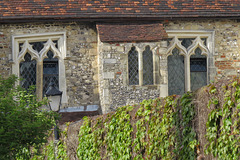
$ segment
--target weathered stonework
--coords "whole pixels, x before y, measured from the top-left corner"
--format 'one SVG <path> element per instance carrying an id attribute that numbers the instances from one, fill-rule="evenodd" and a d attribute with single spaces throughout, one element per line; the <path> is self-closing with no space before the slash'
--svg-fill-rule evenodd
<path id="1" fill-rule="evenodd" d="M 158 61 L 154 61 L 157 63 L 159 74 L 157 82 L 154 86 L 132 86 L 128 85 L 127 55 L 131 46 L 146 46 L 146 43 L 103 43 L 99 41 L 98 48 L 99 46 L 99 74 L 100 72 L 99 80 L 100 94 L 101 106 L 104 113 L 114 110 L 119 106 L 137 103 L 144 99 L 153 98 L 160 96 L 168 96 L 168 80 L 167 59 L 168 55 L 166 54 L 168 45 L 166 41 L 163 40 L 159 42 L 153 42 L 150 44 L 158 46 L 155 51 L 155 55 L 158 55 Z M 240 71 L 240 63 L 239 50 L 240 40 L 239 36 L 240 28 L 240 23 L 234 20 L 196 20 L 182 21 L 173 21 L 165 22 L 164 26 L 166 30 L 190 31 L 190 32 L 199 31 L 213 31 L 214 35 L 213 34 L 214 40 L 209 44 L 213 44 L 213 50 L 211 53 L 211 57 L 208 57 L 208 82 L 227 76 L 227 77 L 238 76 Z M 112 76 L 107 78 L 104 76 L 107 74 Z M 144 50 L 140 49 L 140 53 Z"/>
<path id="2" fill-rule="evenodd" d="M 64 61 L 65 65 L 66 73 L 66 81 L 68 102 L 61 107 L 74 107 L 92 105 L 99 105 L 98 80 L 98 66 L 97 43 L 97 39 L 95 26 L 91 24 L 72 22 L 58 23 L 34 23 L 30 24 L 26 23 L 20 24 L 6 24 L 0 25 L 0 53 L 1 75 L 5 77 L 11 75 L 11 60 L 12 54 L 11 37 L 14 35 L 21 35 L 41 33 L 58 32 L 66 32 L 66 36 L 67 56 Z"/>
<path id="3" fill-rule="evenodd" d="M 0 24 L 0 72 L 1 76 L 6 77 L 12 73 L 12 41 L 11 36 L 17 35 L 56 32 L 66 32 L 66 36 L 67 56 L 64 61 L 65 67 L 67 92 L 68 102 L 62 107 L 75 107 L 101 104 L 101 108 L 104 113 L 115 110 L 118 107 L 124 105 L 138 103 L 144 99 L 168 96 L 168 89 L 167 50 L 168 44 L 166 40 L 162 40 L 154 42 L 144 43 L 146 42 L 118 43 L 119 42 L 112 43 L 100 42 L 95 24 L 75 22 L 58 22 L 54 23 L 36 23 Z M 208 31 L 210 30 L 214 32 L 214 41 L 212 41 L 214 48 L 212 55 L 208 60 L 208 77 L 209 81 L 226 77 L 238 76 L 240 71 L 240 53 L 239 49 L 240 45 L 240 22 L 236 20 L 203 20 L 192 20 L 186 21 L 180 20 L 164 21 L 164 28 L 167 30 L 192 31 Z M 149 45 L 154 56 L 154 85 L 146 86 L 139 85 L 133 86 L 128 84 L 128 53 L 132 46 L 136 47 L 138 52 L 141 53 L 144 51 L 146 45 Z"/>
<path id="4" fill-rule="evenodd" d="M 11 47 L 10 45 L 11 41 L 11 37 L 7 35 L 5 31 L 2 28 L 2 26 L 0 26 L 0 75 L 3 77 L 8 77 L 10 75 L 11 69 L 11 64 L 9 62 L 10 57 L 11 53 Z"/>
<path id="5" fill-rule="evenodd" d="M 164 50 L 168 46 L 164 46 L 162 42 L 150 43 L 114 43 L 112 44 L 99 42 L 99 77 L 100 95 L 101 105 L 103 113 L 105 113 L 116 110 L 117 107 L 127 105 L 132 105 L 140 102 L 145 99 L 152 99 L 160 96 L 160 90 L 161 84 L 164 84 L 164 81 L 160 77 L 161 70 L 160 69 L 159 62 L 160 61 L 158 54 L 159 54 L 158 50 L 160 49 Z M 128 53 L 133 45 L 136 47 L 138 52 L 142 53 L 147 45 L 149 45 L 153 53 L 154 61 L 153 60 L 154 66 L 154 85 L 141 86 L 139 85 L 128 85 Z"/>
<path id="6" fill-rule="evenodd" d="M 214 45 L 214 50 L 215 50 L 213 58 L 214 58 L 212 66 L 215 66 L 216 72 L 210 73 L 210 80 L 214 80 L 214 78 L 220 79 L 223 77 L 228 77 L 235 76 L 239 75 L 240 67 L 239 63 L 240 61 L 240 50 L 239 52 L 240 44 L 240 22 L 236 20 L 196 20 L 192 21 L 188 20 L 190 21 L 170 21 L 164 24 L 165 28 L 165 29 L 174 30 L 212 30 L 215 32 Z"/>

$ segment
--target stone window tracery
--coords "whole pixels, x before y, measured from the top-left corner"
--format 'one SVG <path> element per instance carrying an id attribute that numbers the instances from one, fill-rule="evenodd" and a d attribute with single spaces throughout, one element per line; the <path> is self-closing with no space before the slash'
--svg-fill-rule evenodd
<path id="1" fill-rule="evenodd" d="M 66 89 L 65 69 L 64 60 L 66 56 L 66 51 L 65 32 L 57 32 L 55 33 L 37 34 L 29 35 L 25 35 L 13 36 L 13 50 L 12 55 L 13 65 L 12 69 L 13 73 L 20 77 L 21 77 L 20 84 L 23 87 L 27 89 L 30 85 L 36 85 L 36 94 L 40 99 L 44 96 L 50 82 L 50 80 L 54 82 L 56 87 L 63 92 L 62 104 L 67 102 Z"/>
<path id="2" fill-rule="evenodd" d="M 207 84 L 210 78 L 208 73 L 211 72 L 213 67 L 209 64 L 213 64 L 212 60 L 213 52 L 213 31 L 201 31 L 189 32 L 185 31 L 182 34 L 181 31 L 168 31 L 169 36 L 171 39 L 167 50 L 168 60 L 167 58 L 168 66 L 168 95 L 177 94 L 182 94 L 187 91 L 193 91 Z"/>

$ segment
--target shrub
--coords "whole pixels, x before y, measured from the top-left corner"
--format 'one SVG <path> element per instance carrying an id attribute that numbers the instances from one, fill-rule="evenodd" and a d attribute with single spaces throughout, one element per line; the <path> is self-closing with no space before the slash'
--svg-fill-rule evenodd
<path id="1" fill-rule="evenodd" d="M 0 76 L 0 159 L 14 159 L 17 157 L 21 157 L 24 159 L 29 159 L 31 155 L 30 150 L 32 146 L 35 148 L 39 148 L 41 144 L 45 143 L 47 140 L 48 131 L 53 127 L 55 123 L 54 118 L 57 118 L 57 114 L 51 111 L 41 110 L 42 106 L 47 104 L 46 98 L 41 101 L 38 101 L 34 93 L 33 87 L 27 90 L 14 86 L 17 80 L 17 76 L 11 76 L 5 79 Z"/>

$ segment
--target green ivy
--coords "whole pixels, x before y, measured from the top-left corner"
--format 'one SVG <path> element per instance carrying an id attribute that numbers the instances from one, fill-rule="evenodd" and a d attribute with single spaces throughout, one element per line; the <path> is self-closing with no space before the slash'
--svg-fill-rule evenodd
<path id="1" fill-rule="evenodd" d="M 106 130 L 107 132 L 105 142 L 107 145 L 107 157 L 108 157 L 113 160 L 119 159 L 126 160 L 131 159 L 131 149 L 132 139 L 131 134 L 133 130 L 133 129 L 130 123 L 130 115 L 127 113 L 133 109 L 133 107 L 131 106 L 124 106 L 126 107 L 121 107 L 117 109 L 117 111 L 113 114 L 109 123 L 105 123 Z"/>
<path id="2" fill-rule="evenodd" d="M 212 110 L 208 116 L 208 121 L 206 125 L 207 127 L 207 132 L 206 136 L 208 141 L 205 151 L 207 154 L 211 153 L 214 157 L 218 157 L 224 160 L 240 159 L 240 143 L 239 145 L 240 139 L 239 135 L 240 119 L 240 86 L 238 80 L 234 81 L 234 82 L 227 86 L 222 87 L 224 92 L 224 101 L 222 105 L 218 104 L 220 100 L 217 97 L 218 94 L 220 94 L 221 90 L 217 90 L 215 87 L 211 87 L 209 92 L 212 97 L 209 102 L 209 108 Z"/>
<path id="3" fill-rule="evenodd" d="M 136 118 L 140 119 L 136 122 L 135 126 L 136 125 L 137 132 L 136 133 L 134 141 L 133 139 L 134 152 L 136 153 L 134 159 L 135 160 L 143 159 L 143 157 L 145 153 L 145 149 L 148 143 L 146 139 L 147 137 L 147 125 L 150 119 L 151 109 L 152 100 L 145 100 L 141 103 L 139 104 L 141 105 L 140 107 L 136 113 Z"/>
<path id="4" fill-rule="evenodd" d="M 136 160 L 147 159 L 151 160 L 162 159 L 168 160 L 169 159 L 192 159 L 196 158 L 195 150 L 198 143 L 196 139 L 196 134 L 192 127 L 192 121 L 194 117 L 194 106 L 192 103 L 192 94 L 188 93 L 179 99 L 175 96 L 170 96 L 163 99 L 159 98 L 152 100 L 143 100 L 137 110 L 133 110 L 135 107 L 129 106 L 119 107 L 116 112 L 107 115 L 106 119 L 100 118 L 93 121 L 89 118 L 85 117 L 79 133 L 79 143 L 77 151 L 78 157 L 80 159 L 120 159 L 127 160 L 132 159 Z M 180 102 L 180 108 L 176 108 Z"/>
<path id="5" fill-rule="evenodd" d="M 80 160 L 90 159 L 89 160 L 101 159 L 100 154 L 100 146 L 101 146 L 103 141 L 102 140 L 101 138 L 103 133 L 103 129 L 96 127 L 101 123 L 101 119 L 98 119 L 97 123 L 92 129 L 91 126 L 91 122 L 88 117 L 85 117 L 83 118 L 84 122 L 80 129 L 79 136 L 79 144 L 77 150 L 77 155 Z"/>
<path id="6" fill-rule="evenodd" d="M 152 116 L 149 125 L 149 132 L 148 130 L 149 141 L 147 149 L 148 149 L 148 159 L 173 159 L 174 157 L 173 151 L 174 147 L 175 136 L 174 132 L 173 117 L 174 109 L 176 106 L 177 99 L 176 98 L 175 100 L 173 96 L 170 96 L 165 99 L 165 105 L 161 105 L 159 104 L 153 103 L 155 107 L 152 111 Z"/>
<path id="7" fill-rule="evenodd" d="M 186 160 L 184 159 L 192 160 L 196 159 L 196 154 L 195 150 L 198 143 L 196 137 L 196 132 L 194 131 L 192 122 L 194 118 L 195 114 L 194 105 L 192 102 L 192 97 L 193 97 L 192 93 L 190 93 L 188 92 L 181 97 L 180 102 L 181 109 L 178 109 L 176 113 L 180 113 L 179 112 L 182 114 L 176 114 L 176 116 L 175 116 L 178 128 L 176 134 L 177 132 L 177 136 L 181 138 L 179 139 L 178 137 L 177 143 L 177 150 L 178 159 L 181 159 Z M 181 119 L 179 118 L 182 117 Z"/>

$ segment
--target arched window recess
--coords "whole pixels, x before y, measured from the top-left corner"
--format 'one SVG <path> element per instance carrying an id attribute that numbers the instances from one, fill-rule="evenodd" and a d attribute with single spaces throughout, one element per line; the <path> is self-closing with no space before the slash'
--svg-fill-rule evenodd
<path id="1" fill-rule="evenodd" d="M 12 73 L 24 79 L 21 84 L 24 88 L 28 88 L 31 84 L 36 85 L 36 93 L 39 99 L 42 99 L 45 93 L 48 86 L 50 80 L 54 80 L 56 87 L 58 87 L 60 91 L 63 91 L 62 104 L 67 103 L 66 81 L 65 74 L 65 68 L 64 59 L 66 56 L 66 32 L 53 32 L 51 33 L 46 33 L 23 35 L 16 35 L 12 37 L 12 63 Z"/>
<path id="2" fill-rule="evenodd" d="M 28 41 L 25 41 L 21 47 L 20 45 L 18 46 L 22 49 L 21 50 L 18 55 L 18 61 L 19 63 L 23 61 L 24 61 L 25 54 L 28 53 L 31 55 L 31 60 L 36 59 L 34 60 L 38 60 L 39 59 L 39 55 L 37 51 L 36 51 L 31 47 L 33 46 L 29 44 Z"/>
<path id="3" fill-rule="evenodd" d="M 209 50 L 204 43 L 204 39 L 203 41 L 199 36 L 194 40 L 193 41 L 192 45 L 190 45 L 187 50 L 187 51 L 189 55 L 190 56 L 196 53 L 195 52 L 195 51 L 198 47 L 201 51 L 201 55 L 203 55 L 208 56 L 209 52 Z"/>
<path id="4" fill-rule="evenodd" d="M 47 54 L 49 51 L 50 49 L 53 53 L 53 58 L 59 58 L 61 53 L 60 52 L 56 47 L 56 44 L 50 39 L 44 44 L 44 48 L 39 52 L 40 57 L 40 61 L 44 60 L 43 59 L 48 57 Z"/>
<path id="5" fill-rule="evenodd" d="M 183 42 L 180 40 L 175 36 L 175 38 L 174 36 L 172 40 L 171 40 L 169 45 L 167 49 L 167 53 L 168 57 L 170 54 L 171 56 L 173 51 L 176 47 L 179 51 L 179 55 L 185 55 L 187 54 L 187 50 L 181 43 Z"/>
<path id="6" fill-rule="evenodd" d="M 171 40 L 170 41 L 167 49 L 168 63 L 168 94 L 181 94 L 187 91 L 193 91 L 207 84 L 211 78 L 208 73 L 213 71 L 209 70 L 214 67 L 208 65 L 212 63 L 212 57 L 214 50 L 213 42 L 214 38 L 214 31 L 184 31 L 178 30 L 176 31 L 167 31 L 168 35 Z M 178 71 L 180 66 L 184 67 L 182 72 Z M 175 73 L 177 69 L 177 73 L 182 73 L 180 75 Z M 182 74 L 184 74 L 183 78 L 180 80 Z M 180 61 L 181 62 L 185 63 L 180 65 Z M 178 56 L 174 55 L 174 54 L 178 53 Z M 184 56 L 184 60 L 181 56 L 180 55 Z M 177 87 L 180 90 L 176 90 Z"/>

